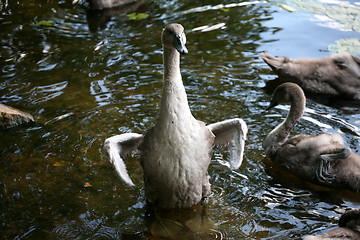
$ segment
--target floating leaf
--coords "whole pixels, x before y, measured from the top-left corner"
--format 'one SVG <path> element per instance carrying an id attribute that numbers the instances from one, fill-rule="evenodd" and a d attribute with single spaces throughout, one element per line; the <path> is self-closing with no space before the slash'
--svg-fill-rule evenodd
<path id="1" fill-rule="evenodd" d="M 300 7 L 314 13 L 322 13 L 326 11 L 326 5 L 323 4 L 318 2 L 313 1 L 299 0 L 294 0 L 294 3 L 298 5 Z"/>
<path id="2" fill-rule="evenodd" d="M 294 8 L 290 6 L 286 5 L 281 4 L 283 5 L 280 5 L 281 8 L 289 12 L 294 12 L 297 10 Z"/>
<path id="3" fill-rule="evenodd" d="M 337 43 L 333 44 L 330 44 L 328 48 L 328 50 L 332 53 L 336 53 L 340 52 L 345 51 L 352 54 L 357 55 L 355 54 L 360 54 L 360 43 L 359 39 L 355 38 L 350 38 L 352 39 L 341 39 L 335 42 Z"/>
<path id="4" fill-rule="evenodd" d="M 345 31 L 349 31 L 353 30 L 358 31 L 360 30 L 359 22 L 360 16 L 360 8 L 355 5 L 345 1 L 337 1 L 332 4 L 326 4 L 311 0 L 292 0 L 297 6 L 313 13 L 317 19 L 321 18 L 324 20 L 319 22 L 320 25 L 333 28 L 340 29 Z M 326 16 L 328 18 L 323 18 Z"/>
<path id="5" fill-rule="evenodd" d="M 64 166 L 64 162 L 62 161 L 60 162 L 55 162 L 53 165 L 53 166 L 58 167 Z"/>
<path id="6" fill-rule="evenodd" d="M 328 6 L 326 10 L 326 15 L 335 20 L 342 22 L 354 22 L 354 16 L 356 16 L 360 14 L 360 12 L 358 9 L 354 9 L 347 7 L 332 6 Z"/>
<path id="7" fill-rule="evenodd" d="M 87 182 L 84 184 L 85 189 L 86 188 L 93 186 L 90 184 L 92 183 Z"/>
<path id="8" fill-rule="evenodd" d="M 127 15 L 130 20 L 141 20 L 146 18 L 150 15 L 146 13 L 131 13 Z"/>
<path id="9" fill-rule="evenodd" d="M 78 134 L 83 135 L 89 132 L 87 131 L 89 130 L 85 130 L 81 129 L 77 131 Z"/>
<path id="10" fill-rule="evenodd" d="M 231 10 L 228 8 L 221 8 L 220 10 L 224 12 L 229 12 Z"/>
<path id="11" fill-rule="evenodd" d="M 54 26 L 54 21 L 50 20 L 43 20 L 38 22 L 34 25 L 39 26 Z"/>
<path id="12" fill-rule="evenodd" d="M 360 32 L 360 17 L 358 17 L 358 18 L 353 25 L 353 30 L 359 32 Z"/>

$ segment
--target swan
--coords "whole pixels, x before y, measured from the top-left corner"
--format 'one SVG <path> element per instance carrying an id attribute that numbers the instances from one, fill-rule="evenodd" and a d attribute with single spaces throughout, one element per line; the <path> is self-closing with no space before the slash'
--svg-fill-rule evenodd
<path id="1" fill-rule="evenodd" d="M 296 122 L 302 117 L 305 109 L 306 99 L 303 91 L 296 83 L 284 83 L 276 88 L 270 104 L 267 110 L 279 104 L 291 104 L 289 112 L 285 120 L 273 130 L 269 134 L 263 142 L 263 147 L 269 158 L 293 174 L 299 177 L 316 184 L 332 187 L 349 189 L 360 193 L 360 157 L 349 148 L 345 146 L 342 138 L 339 134 L 329 135 L 324 134 L 316 136 L 306 135 L 298 135 L 287 139 Z"/>
<path id="2" fill-rule="evenodd" d="M 134 185 L 127 172 L 123 159 L 137 150 L 140 150 L 140 160 L 143 171 L 146 198 L 151 204 L 163 208 L 186 208 L 197 204 L 210 193 L 210 187 L 208 169 L 211 158 L 213 145 L 220 146 L 228 146 L 230 153 L 230 165 L 232 169 L 237 169 L 242 163 L 244 147 L 247 133 L 247 125 L 241 118 L 230 119 L 208 125 L 195 119 L 190 110 L 180 71 L 180 53 L 185 55 L 188 51 L 185 45 L 186 39 L 183 26 L 179 24 L 173 23 L 166 26 L 162 33 L 164 75 L 164 84 L 158 119 L 154 126 L 147 130 L 144 134 L 132 133 L 126 133 L 114 136 L 105 140 L 105 148 L 121 179 L 129 186 Z"/>
<path id="3" fill-rule="evenodd" d="M 265 51 L 261 57 L 267 63 L 278 76 L 282 82 L 293 82 L 297 84 L 308 94 L 316 95 L 320 94 L 324 97 L 360 101 L 360 58 L 352 55 L 346 52 L 335 54 L 330 57 L 322 58 L 318 59 L 306 58 L 292 59 L 288 57 L 276 58 Z"/>
<path id="4" fill-rule="evenodd" d="M 322 235 L 314 236 L 315 235 L 307 236 L 303 239 L 306 240 L 327 240 L 354 239 L 352 240 L 360 239 L 360 210 L 356 209 L 352 210 L 350 210 L 341 215 L 341 216 L 338 223 L 339 227 L 333 229 L 326 233 Z"/>

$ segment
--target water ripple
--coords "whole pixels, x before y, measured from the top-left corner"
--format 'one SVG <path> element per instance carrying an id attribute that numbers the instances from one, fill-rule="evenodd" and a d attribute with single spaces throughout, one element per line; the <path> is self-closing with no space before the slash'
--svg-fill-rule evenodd
<path id="1" fill-rule="evenodd" d="M 35 104 L 36 104 L 48 101 L 54 98 L 59 96 L 64 93 L 63 90 L 67 87 L 68 83 L 67 81 L 63 81 L 63 82 L 56 83 L 48 85 L 42 86 L 37 86 L 35 87 L 30 91 L 31 95 L 31 101 Z"/>

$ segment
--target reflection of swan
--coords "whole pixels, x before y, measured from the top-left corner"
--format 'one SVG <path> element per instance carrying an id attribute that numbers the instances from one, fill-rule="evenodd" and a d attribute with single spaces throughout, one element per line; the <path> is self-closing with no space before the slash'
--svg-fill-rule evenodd
<path id="1" fill-rule="evenodd" d="M 345 52 L 339 53 L 327 58 L 313 59 L 308 58 L 292 59 L 287 57 L 277 58 L 265 52 L 262 56 L 263 60 L 271 67 L 274 72 L 278 75 L 282 82 L 293 82 L 298 84 L 306 93 L 313 94 L 320 94 L 325 97 L 337 97 L 343 99 L 350 99 L 360 100 L 360 58 L 357 57 Z"/>
<path id="2" fill-rule="evenodd" d="M 102 10 L 100 9 L 111 8 L 116 7 L 128 4 L 132 4 L 138 1 L 139 0 L 88 0 L 88 1 L 90 4 L 90 8 L 93 9 Z"/>
<path id="3" fill-rule="evenodd" d="M 291 104 L 291 108 L 286 119 L 267 136 L 263 144 L 266 154 L 274 161 L 295 175 L 314 183 L 335 187 L 351 189 L 358 192 L 360 191 L 360 157 L 348 148 L 343 145 L 343 140 L 341 136 L 337 134 L 333 135 L 326 135 L 324 134 L 316 136 L 306 135 L 298 135 L 291 138 L 287 139 L 296 122 L 300 119 L 304 112 L 306 100 L 302 89 L 297 85 L 293 83 L 285 83 L 276 88 L 272 101 L 268 109 L 279 104 Z"/>
<path id="4" fill-rule="evenodd" d="M 144 134 L 126 133 L 108 138 L 105 142 L 106 149 L 121 178 L 129 185 L 134 185 L 127 173 L 123 159 L 127 155 L 139 148 L 141 155 L 141 164 L 144 171 L 144 179 L 147 198 L 151 203 L 165 208 L 188 207 L 198 203 L 210 193 L 208 170 L 211 158 L 213 144 L 220 145 L 229 145 L 231 158 L 231 164 L 232 168 L 238 168 L 242 162 L 244 146 L 247 130 L 245 122 L 240 118 L 226 120 L 206 126 L 203 122 L 197 120 L 193 117 L 188 104 L 187 97 L 180 73 L 180 53 L 188 53 L 185 46 L 186 40 L 183 27 L 179 24 L 168 24 L 162 34 L 164 70 L 164 79 L 165 83 L 160 108 L 160 113 L 156 124 Z"/>
<path id="5" fill-rule="evenodd" d="M 148 0 L 126 1 L 126 3 L 108 8 L 102 7 L 101 2 L 104 1 L 94 0 L 89 0 L 90 4 L 90 8 L 87 12 L 87 19 L 90 31 L 95 32 L 106 28 L 106 24 L 110 21 L 112 16 L 120 14 L 124 14 L 137 12 L 144 13 L 152 13 L 154 6 L 154 2 Z"/>
<path id="6" fill-rule="evenodd" d="M 353 240 L 360 239 L 360 211 L 358 210 L 350 210 L 343 214 L 340 218 L 338 223 L 339 227 L 333 229 L 326 233 L 322 235 L 316 236 L 307 236 L 303 239 L 306 240 L 330 240 L 351 239 Z"/>
<path id="7" fill-rule="evenodd" d="M 198 204 L 190 208 L 179 208 L 167 209 L 151 208 L 146 208 L 146 217 L 145 222 L 154 238 L 158 239 L 207 239 L 211 231 L 212 237 L 219 232 L 215 224 L 207 214 L 207 206 L 203 204 Z"/>

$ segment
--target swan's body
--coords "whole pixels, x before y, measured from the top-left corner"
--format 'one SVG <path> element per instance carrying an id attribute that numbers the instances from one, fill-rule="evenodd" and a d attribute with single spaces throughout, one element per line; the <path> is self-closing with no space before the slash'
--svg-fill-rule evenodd
<path id="1" fill-rule="evenodd" d="M 263 144 L 266 154 L 274 161 L 295 175 L 311 182 L 332 187 L 345 188 L 360 192 L 360 157 L 344 145 L 342 137 L 338 134 L 332 135 L 326 135 L 324 134 L 316 136 L 306 135 L 298 135 L 288 139 L 288 137 L 295 124 L 303 115 L 306 101 L 305 96 L 301 88 L 297 85 L 293 83 L 284 83 L 275 90 L 273 98 L 269 108 L 281 104 L 291 104 L 291 108 L 285 121 L 268 134 Z"/>
<path id="2" fill-rule="evenodd" d="M 315 95 L 320 94 L 324 97 L 341 99 L 346 100 L 360 100 L 360 58 L 352 55 L 346 52 L 341 52 L 330 57 L 317 59 L 307 58 L 292 59 L 287 57 L 277 58 L 265 52 L 261 57 L 272 69 L 279 77 L 282 82 L 293 82 L 297 84 L 308 94 Z"/>
<path id="3" fill-rule="evenodd" d="M 141 165 L 144 171 L 144 180 L 147 199 L 152 203 L 164 208 L 189 207 L 198 203 L 210 193 L 208 170 L 211 158 L 213 145 L 229 145 L 231 157 L 231 166 L 236 169 L 241 165 L 247 129 L 245 122 L 241 119 L 231 119 L 209 125 L 197 120 L 192 115 L 188 103 L 180 72 L 180 53 L 188 53 L 185 47 L 186 39 L 183 28 L 180 24 L 169 24 L 164 30 L 162 35 L 164 70 L 164 79 L 165 83 L 160 108 L 159 117 L 156 124 L 143 135 L 134 133 L 130 133 L 119 135 L 109 138 L 105 141 L 105 147 L 121 178 L 129 185 L 133 184 L 127 173 L 122 158 L 136 150 L 140 150 Z"/>
<path id="4" fill-rule="evenodd" d="M 314 236 L 307 236 L 303 239 L 305 240 L 344 240 L 348 239 L 355 240 L 359 240 L 360 238 L 360 211 L 358 210 L 350 210 L 343 214 L 340 218 L 338 223 L 339 227 L 333 229 L 326 233 L 322 235 Z"/>

